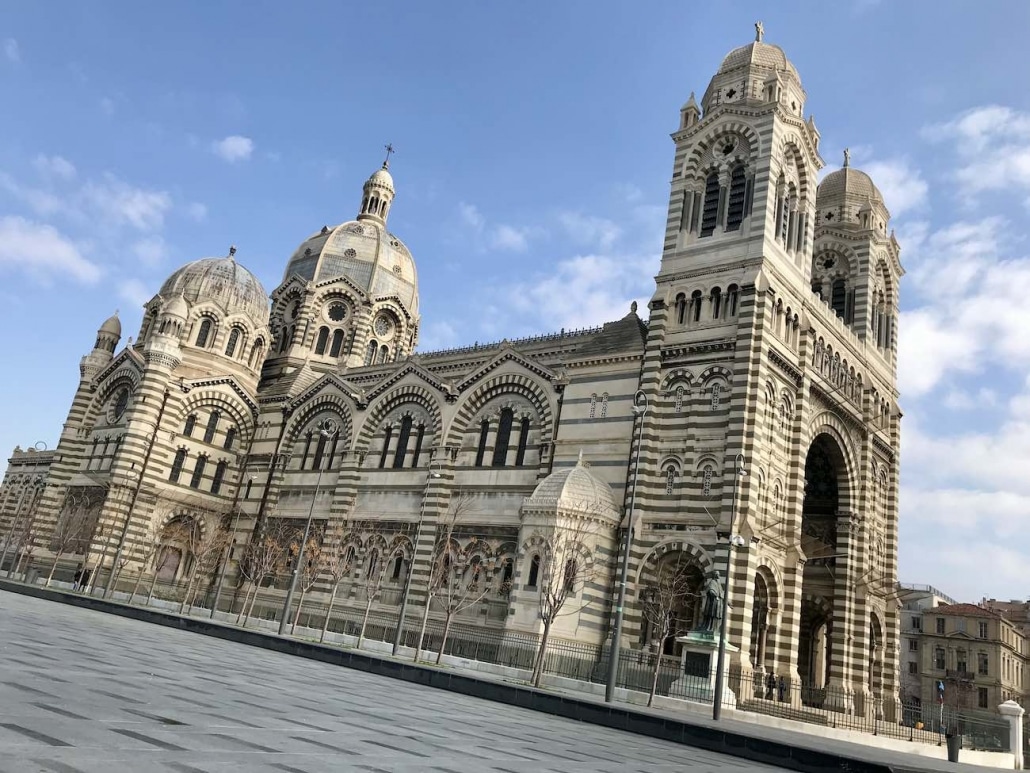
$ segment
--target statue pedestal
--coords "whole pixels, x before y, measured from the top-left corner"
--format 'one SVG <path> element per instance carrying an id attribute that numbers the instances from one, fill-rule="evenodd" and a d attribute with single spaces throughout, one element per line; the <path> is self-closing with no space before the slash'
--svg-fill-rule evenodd
<path id="1" fill-rule="evenodd" d="M 676 637 L 676 641 L 682 646 L 682 675 L 670 686 L 669 697 L 712 703 L 714 701 L 718 655 L 720 640 L 718 632 L 712 631 L 693 631 L 683 636 Z M 736 707 L 736 695 L 728 688 L 728 662 L 723 675 L 723 706 L 731 708 Z M 727 641 L 724 646 L 727 654 L 738 651 L 738 649 Z"/>

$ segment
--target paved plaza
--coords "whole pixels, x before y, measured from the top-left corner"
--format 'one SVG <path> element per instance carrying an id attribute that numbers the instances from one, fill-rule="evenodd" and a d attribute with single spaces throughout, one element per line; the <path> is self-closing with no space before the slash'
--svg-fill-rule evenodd
<path id="1" fill-rule="evenodd" d="M 670 743 L 198 635 L 0 591 L 0 773 L 98 773 L 102 771 L 172 771 L 194 773 L 234 770 L 317 773 L 323 771 L 564 771 L 642 771 L 771 771 L 775 768 Z"/>

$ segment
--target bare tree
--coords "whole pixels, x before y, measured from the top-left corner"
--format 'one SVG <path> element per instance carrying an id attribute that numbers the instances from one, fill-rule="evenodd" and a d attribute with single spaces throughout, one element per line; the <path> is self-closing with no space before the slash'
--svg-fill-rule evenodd
<path id="1" fill-rule="evenodd" d="M 655 656 L 650 691 L 647 706 L 652 706 L 656 691 L 664 647 L 670 637 L 683 634 L 689 629 L 690 620 L 676 617 L 676 612 L 693 603 L 700 595 L 700 578 L 698 568 L 682 554 L 676 554 L 673 559 L 659 563 L 653 581 L 647 584 L 640 594 L 640 609 L 648 624 L 652 643 L 655 648 Z"/>
<path id="2" fill-rule="evenodd" d="M 361 530 L 366 535 L 361 580 L 365 595 L 365 607 L 358 639 L 357 648 L 362 646 L 369 616 L 372 606 L 378 599 L 385 583 L 392 562 L 403 555 L 402 543 L 397 539 L 389 546 L 384 538 L 382 524 L 371 522 L 364 525 Z"/>
<path id="3" fill-rule="evenodd" d="M 251 586 L 244 598 L 244 602 L 236 622 L 246 627 L 256 599 L 261 583 L 279 567 L 286 553 L 288 545 L 297 530 L 288 520 L 278 518 L 266 520 L 261 529 L 247 544 L 241 564 L 241 572 Z"/>
<path id="4" fill-rule="evenodd" d="M 65 506 L 59 516 L 51 537 L 50 547 L 55 556 L 44 586 L 49 586 L 62 556 L 78 545 L 84 532 L 90 521 L 85 499 L 70 492 L 65 499 Z"/>
<path id="5" fill-rule="evenodd" d="M 351 530 L 348 523 L 339 523 L 331 529 L 324 540 L 322 552 L 324 559 L 324 570 L 332 586 L 330 598 L 327 608 L 319 642 L 324 641 L 327 632 L 339 586 L 344 578 L 352 571 L 356 554 L 355 547 L 351 538 Z"/>
<path id="6" fill-rule="evenodd" d="M 136 560 L 140 563 L 128 603 L 132 603 L 141 583 L 143 576 L 154 560 L 162 544 L 162 532 L 157 520 L 152 520 L 144 534 L 137 544 Z M 158 567 L 154 566 L 154 580 L 156 580 Z"/>
<path id="7" fill-rule="evenodd" d="M 180 612 L 193 607 L 197 590 L 203 577 L 207 576 L 217 569 L 218 560 L 228 540 L 229 536 L 222 524 L 221 518 L 212 518 L 212 528 L 204 529 L 199 521 L 194 520 L 188 530 L 188 550 L 193 560 L 185 594 L 180 608 Z"/>
<path id="8" fill-rule="evenodd" d="M 547 648 L 553 624 L 558 617 L 578 613 L 596 600 L 583 591 L 600 572 L 603 565 L 591 554 L 591 547 L 596 541 L 598 527 L 588 519 L 560 517 L 556 525 L 537 530 L 534 536 L 540 548 L 538 574 L 538 601 L 543 631 L 535 658 L 532 679 L 534 686 L 539 686 L 543 672 Z"/>
<path id="9" fill-rule="evenodd" d="M 327 553 L 323 548 L 323 541 L 321 533 L 314 533 L 309 535 L 309 539 L 304 551 L 304 564 L 298 568 L 298 574 L 297 583 L 300 589 L 300 593 L 294 618 L 291 625 L 291 636 L 294 632 L 300 617 L 306 595 L 314 586 L 317 582 L 326 565 Z M 290 547 L 291 551 L 299 555 L 300 542 L 304 535 L 299 535 Z"/>

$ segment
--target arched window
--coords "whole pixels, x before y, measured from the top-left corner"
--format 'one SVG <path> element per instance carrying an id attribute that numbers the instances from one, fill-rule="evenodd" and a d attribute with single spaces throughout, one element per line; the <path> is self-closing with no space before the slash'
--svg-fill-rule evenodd
<path id="1" fill-rule="evenodd" d="M 319 328 L 316 341 L 315 350 L 315 354 L 319 356 L 324 355 L 328 344 L 329 334 L 329 328 L 324 326 Z"/>
<path id="2" fill-rule="evenodd" d="M 506 557 L 502 564 L 501 578 L 499 592 L 500 595 L 507 595 L 512 585 L 514 569 L 512 559 Z"/>
<path id="3" fill-rule="evenodd" d="M 288 349 L 292 336 L 292 330 L 290 326 L 286 325 L 282 328 L 281 337 L 279 343 L 279 353 L 284 353 Z"/>
<path id="4" fill-rule="evenodd" d="M 119 393 L 114 405 L 114 415 L 116 421 L 121 419 L 127 409 L 129 400 L 129 389 L 122 389 Z"/>
<path id="5" fill-rule="evenodd" d="M 685 323 L 687 303 L 685 294 L 681 293 L 676 296 L 675 306 L 675 310 L 677 322 L 681 325 Z"/>
<path id="6" fill-rule="evenodd" d="M 711 492 L 711 488 L 713 471 L 713 467 L 711 465 L 707 465 L 703 468 L 702 483 L 702 492 L 705 497 L 710 496 Z"/>
<path id="7" fill-rule="evenodd" d="M 726 307 L 728 316 L 736 316 L 738 311 L 739 295 L 739 288 L 737 284 L 732 284 L 727 287 Z"/>
<path id="8" fill-rule="evenodd" d="M 413 423 L 411 416 L 404 416 L 402 419 L 398 438 L 398 442 L 393 462 L 393 468 L 403 468 L 407 452 L 407 448 Z"/>
<path id="9" fill-rule="evenodd" d="M 379 554 L 377 550 L 373 549 L 369 554 L 366 564 L 366 569 L 365 578 L 371 578 L 375 576 L 379 561 Z"/>
<path id="10" fill-rule="evenodd" d="M 575 592 L 575 587 L 578 571 L 578 565 L 574 558 L 566 561 L 564 569 L 564 589 L 567 594 L 571 594 Z"/>
<path id="11" fill-rule="evenodd" d="M 608 406 L 608 393 L 603 393 L 601 399 L 600 418 L 607 418 Z"/>
<path id="12" fill-rule="evenodd" d="M 391 578 L 394 582 L 400 579 L 404 561 L 404 557 L 402 553 L 398 553 L 396 556 L 393 567 Z"/>
<path id="13" fill-rule="evenodd" d="M 530 421 L 528 417 L 522 417 L 521 422 L 519 439 L 515 465 L 518 466 L 524 466 L 526 451 L 527 450 L 530 427 Z"/>
<path id="14" fill-rule="evenodd" d="M 527 587 L 531 588 L 535 588 L 538 586 L 540 565 L 540 556 L 535 554 L 531 558 Z"/>
<path id="15" fill-rule="evenodd" d="M 745 209 L 746 180 L 744 168 L 741 164 L 732 169 L 728 197 L 726 231 L 738 230 L 743 220 Z"/>
<path id="16" fill-rule="evenodd" d="M 596 393 L 591 395 L 590 402 L 588 417 L 592 419 L 595 418 L 596 406 L 597 401 L 597 397 Z"/>
<path id="17" fill-rule="evenodd" d="M 835 279 L 832 284 L 831 289 L 831 308 L 842 320 L 845 316 L 847 301 L 847 287 L 844 279 Z"/>
<path id="18" fill-rule="evenodd" d="M 714 383 L 711 388 L 711 406 L 712 410 L 717 410 L 720 406 L 722 386 L 720 383 Z"/>
<path id="19" fill-rule="evenodd" d="M 365 366 L 374 364 L 376 355 L 378 348 L 378 342 L 374 340 L 369 340 L 367 347 L 365 361 Z"/>
<path id="20" fill-rule="evenodd" d="M 678 385 L 675 392 L 674 408 L 677 413 L 681 412 L 683 407 L 684 389 L 682 385 Z"/>
<path id="21" fill-rule="evenodd" d="M 492 463 L 492 467 L 504 467 L 506 463 L 514 414 L 512 408 L 504 408 L 501 412 L 498 431 L 495 440 Z"/>
<path id="22" fill-rule="evenodd" d="M 171 482 L 176 483 L 179 481 L 187 455 L 187 451 L 184 449 L 179 449 L 176 453 L 171 468 L 169 478 Z"/>
<path id="23" fill-rule="evenodd" d="M 345 337 L 344 331 L 339 329 L 338 329 L 333 332 L 330 350 L 330 356 L 335 357 L 340 356 Z"/>
<path id="24" fill-rule="evenodd" d="M 717 224 L 720 193 L 718 174 L 713 171 L 707 176 L 703 202 L 700 237 L 706 237 L 712 235 Z"/>
<path id="25" fill-rule="evenodd" d="M 229 427 L 226 432 L 225 441 L 223 446 L 225 450 L 231 450 L 234 444 L 237 431 L 235 427 Z"/>
<path id="26" fill-rule="evenodd" d="M 211 489 L 211 494 L 219 494 L 223 483 L 228 464 L 227 462 L 223 460 L 218 463 L 213 477 Z"/>
<path id="27" fill-rule="evenodd" d="M 721 289 L 718 287 L 714 287 L 711 292 L 712 314 L 712 319 L 720 319 L 723 310 Z"/>
<path id="28" fill-rule="evenodd" d="M 225 355 L 228 357 L 233 357 L 239 344 L 241 333 L 239 329 L 234 327 L 230 332 L 225 351 Z"/>
<path id="29" fill-rule="evenodd" d="M 210 415 L 205 431 L 203 439 L 203 442 L 208 443 L 212 442 L 216 433 L 220 415 L 218 411 L 213 411 Z"/>
<path id="30" fill-rule="evenodd" d="M 254 343 L 248 363 L 249 367 L 253 368 L 261 365 L 264 357 L 264 343 L 263 339 L 259 338 Z"/>
<path id="31" fill-rule="evenodd" d="M 691 307 L 690 316 L 692 321 L 696 323 L 700 321 L 701 313 L 701 309 L 703 301 L 703 296 L 701 290 L 695 290 L 691 296 Z"/>
<path id="32" fill-rule="evenodd" d="M 477 467 L 483 467 L 489 432 L 489 421 L 485 418 L 481 423 L 480 434 L 475 465 Z"/>
<path id="33" fill-rule="evenodd" d="M 203 478 L 203 475 L 206 467 L 207 459 L 207 455 L 199 455 L 193 471 L 193 473 L 189 485 L 191 488 L 198 489 Z"/>
<path id="34" fill-rule="evenodd" d="M 383 443 L 379 467 L 381 469 L 385 468 L 386 462 L 388 456 L 391 438 L 392 438 L 393 426 L 387 426 L 385 430 Z"/>
<path id="35" fill-rule="evenodd" d="M 412 458 L 412 467 L 417 467 L 419 462 L 423 444 L 425 431 L 425 424 L 420 422 L 417 426 L 416 440 Z"/>
<path id="36" fill-rule="evenodd" d="M 303 452 L 300 461 L 299 469 L 303 471 L 307 466 L 308 460 L 310 455 L 312 438 L 312 433 L 310 430 L 305 433 L 305 439 Z"/>
<path id="37" fill-rule="evenodd" d="M 385 346 L 381 346 L 379 350 L 377 361 L 380 365 L 388 362 L 388 358 L 390 353 L 389 347 Z"/>
<path id="38" fill-rule="evenodd" d="M 327 441 L 327 437 L 320 432 L 317 440 L 313 462 L 312 469 L 316 471 L 319 471 L 323 469 L 324 459 Z"/>
<path id="39" fill-rule="evenodd" d="M 674 490 L 676 470 L 673 465 L 669 465 L 666 469 L 666 494 L 672 494 Z"/>
<path id="40" fill-rule="evenodd" d="M 196 339 L 195 345 L 199 348 L 203 348 L 207 347 L 211 336 L 213 324 L 211 320 L 205 317 L 201 322 Z"/>
<path id="41" fill-rule="evenodd" d="M 195 414 L 190 414 L 186 419 L 184 428 L 183 432 L 184 436 L 191 437 L 196 425 L 197 417 Z"/>

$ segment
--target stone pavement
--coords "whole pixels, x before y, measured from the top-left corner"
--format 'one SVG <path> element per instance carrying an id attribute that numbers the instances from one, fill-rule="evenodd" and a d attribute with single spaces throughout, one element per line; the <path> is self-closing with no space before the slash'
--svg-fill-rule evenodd
<path id="1" fill-rule="evenodd" d="M 0 596 L 0 773 L 75 773 L 173 771 L 184 773 L 247 771 L 315 773 L 322 771 L 562 772 L 771 771 L 779 769 L 668 742 L 601 727 L 124 618 L 4 592 Z"/>

